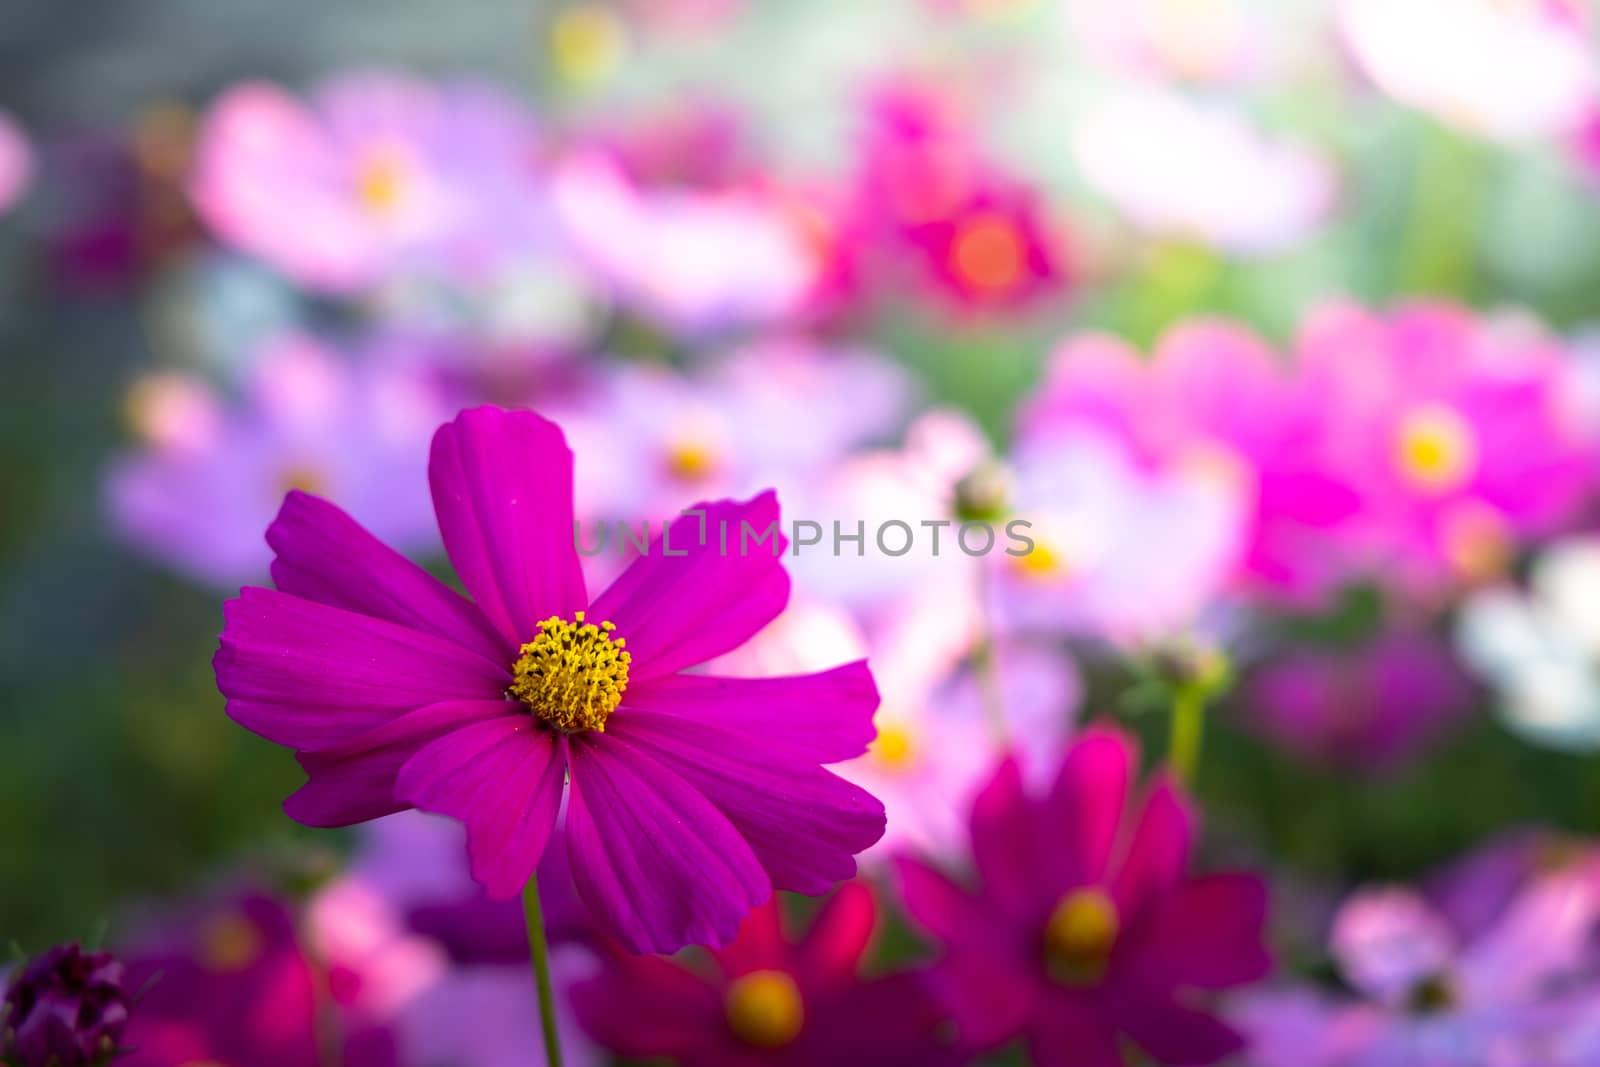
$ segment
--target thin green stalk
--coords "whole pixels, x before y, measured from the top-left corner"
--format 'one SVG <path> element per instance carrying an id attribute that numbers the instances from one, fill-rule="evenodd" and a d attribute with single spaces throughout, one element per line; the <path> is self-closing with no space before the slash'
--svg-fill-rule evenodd
<path id="1" fill-rule="evenodd" d="M 1169 765 L 1180 782 L 1192 786 L 1199 767 L 1204 729 L 1205 695 L 1204 686 L 1192 683 L 1185 683 L 1177 686 L 1174 693 L 1169 739 L 1168 758 Z"/>
<path id="2" fill-rule="evenodd" d="M 532 966 L 537 986 L 540 1020 L 544 1038 L 547 1067 L 561 1067 L 562 1061 L 559 1036 L 556 1026 L 553 995 L 549 969 L 548 950 L 536 876 L 531 876 L 523 891 L 524 908 Z"/>

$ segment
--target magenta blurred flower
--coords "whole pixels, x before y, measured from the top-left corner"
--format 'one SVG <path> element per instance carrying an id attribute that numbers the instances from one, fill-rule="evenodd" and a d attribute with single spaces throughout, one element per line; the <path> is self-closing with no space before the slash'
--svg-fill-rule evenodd
<path id="1" fill-rule="evenodd" d="M 1362 1067 L 1498 1067 L 1503 1064 L 1582 1067 L 1593 1061 L 1580 1053 L 1592 1034 L 1593 1006 L 1600 991 L 1595 982 L 1596 933 L 1600 928 L 1600 871 L 1591 854 L 1582 861 L 1535 873 L 1504 901 L 1495 918 L 1476 930 L 1459 926 L 1425 895 L 1403 887 L 1372 888 L 1353 895 L 1336 918 L 1330 947 L 1344 977 L 1361 1000 L 1339 999 L 1304 989 L 1258 994 L 1242 1006 L 1238 1018 L 1255 1039 L 1251 1063 L 1257 1067 Z"/>
<path id="2" fill-rule="evenodd" d="M 1268 899 L 1261 879 L 1241 874 L 1186 876 L 1196 821 L 1176 784 L 1164 775 L 1154 780 L 1134 811 L 1129 796 L 1139 754 L 1130 738 L 1108 727 L 1093 727 L 1068 750 L 1051 789 L 1040 795 L 1027 792 L 1016 760 L 1004 761 L 972 810 L 972 850 L 981 885 L 974 891 L 918 860 L 903 857 L 899 869 L 907 911 L 944 948 L 933 974 L 954 1010 L 962 1040 L 982 1048 L 1025 1036 L 1033 1061 L 1041 1067 L 1117 1067 L 1124 1062 L 1122 1041 L 1129 1039 L 1160 1064 L 1211 1064 L 1242 1049 L 1243 1037 L 1196 1004 L 1195 993 L 1231 988 L 1266 976 L 1272 964 L 1262 940 Z"/>
<path id="3" fill-rule="evenodd" d="M 1270 659 L 1247 683 L 1244 694 L 1253 727 L 1284 748 L 1312 761 L 1353 770 L 1384 770 L 1409 761 L 1471 713 L 1473 693 L 1446 645 L 1424 632 L 1389 630 L 1353 650 L 1300 650 Z"/>
<path id="4" fill-rule="evenodd" d="M 640 188 L 611 161 L 598 154 L 578 154 L 563 161 L 551 175 L 553 208 L 573 251 L 621 306 L 671 332 L 699 336 L 733 329 L 786 323 L 804 311 L 820 279 L 821 257 L 802 215 L 775 194 L 755 189 Z"/>
<path id="5" fill-rule="evenodd" d="M 360 1010 L 367 973 L 345 957 L 312 957 L 287 906 L 264 894 L 244 891 L 188 915 L 172 929 L 161 932 L 129 959 L 129 980 L 145 989 L 124 1038 L 132 1052 L 118 1063 L 127 1067 L 171 1067 L 175 1064 L 217 1063 L 237 1067 L 321 1067 L 332 1055 L 347 1067 L 397 1067 L 400 1061 L 395 1035 L 387 1023 Z"/>
<path id="6" fill-rule="evenodd" d="M 1135 225 L 1158 236 L 1199 241 L 1242 256 L 1264 256 L 1285 250 L 1315 233 L 1333 210 L 1338 180 L 1329 157 L 1307 144 L 1272 136 L 1226 105 L 1192 99 L 1170 89 L 1143 87 L 1111 94 L 1091 103 L 1074 132 L 1074 154 L 1085 180 Z M 1182 180 L 1174 180 L 1173 161 L 1182 161 Z"/>
<path id="7" fill-rule="evenodd" d="M 807 1067 L 818 1064 L 871 1067 L 887 1064 L 939 1065 L 963 1060 L 947 1039 L 942 1014 L 920 974 L 908 973 L 867 979 L 860 974 L 876 921 L 876 905 L 865 883 L 844 884 L 822 907 L 806 933 L 796 939 L 787 933 L 776 899 L 746 919 L 736 939 L 702 966 L 661 959 L 614 957 L 598 977 L 574 989 L 574 1004 L 585 1027 L 604 1045 L 627 1057 L 669 1056 L 686 1067 L 746 1067 L 755 1063 Z"/>
<path id="8" fill-rule="evenodd" d="M 1440 120 L 1487 137 L 1509 140 L 1560 136 L 1570 132 L 1594 103 L 1600 88 L 1585 8 L 1569 0 L 1341 0 L 1337 10 L 1343 38 L 1363 70 L 1380 88 L 1403 104 L 1424 110 Z M 1482 73 L 1492 67 L 1501 76 L 1488 80 Z"/>
<path id="9" fill-rule="evenodd" d="M 215 669 L 231 718 L 296 751 L 310 781 L 285 803 L 290 816 L 308 825 L 346 826 L 415 806 L 464 822 L 473 874 L 496 898 L 515 895 L 533 874 L 553 831 L 566 792 L 566 838 L 575 884 L 596 921 L 635 951 L 673 951 L 690 942 L 726 943 L 743 917 L 778 888 L 818 894 L 855 872 L 854 855 L 883 833 L 882 804 L 821 767 L 862 753 L 871 739 L 876 690 L 864 662 L 804 677 L 740 680 L 678 673 L 739 646 L 781 611 L 789 592 L 775 495 L 702 505 L 708 529 L 748 522 L 760 537 L 747 554 L 719 554 L 714 536 L 696 542 L 701 516 L 683 516 L 609 588 L 590 602 L 573 540 L 572 457 L 558 428 L 535 414 L 486 407 L 464 412 L 434 435 L 429 477 L 446 550 L 473 599 L 468 601 L 372 537 L 335 506 L 305 493 L 291 493 L 268 533 L 277 590 L 249 587 L 229 603 Z"/>
<path id="10" fill-rule="evenodd" d="M 392 367 L 370 357 L 349 361 L 308 336 L 288 335 L 266 346 L 249 370 L 242 401 L 235 407 L 200 380 L 177 374 L 156 374 L 133 386 L 127 401 L 128 415 L 143 447 L 112 462 L 104 480 L 107 505 L 117 531 L 141 552 L 205 583 L 228 588 L 265 575 L 272 555 L 260 535 L 288 491 L 297 488 L 338 496 L 383 538 L 413 550 L 437 544 L 420 478 L 425 462 L 422 440 L 448 411 L 443 397 L 423 368 Z"/>
<path id="11" fill-rule="evenodd" d="M 1330 306 L 1307 321 L 1298 345 L 1300 384 L 1307 404 L 1319 404 L 1332 415 L 1324 429 L 1322 465 L 1331 477 L 1361 494 L 1359 514 L 1346 543 L 1363 565 L 1401 589 L 1426 592 L 1496 576 L 1528 540 L 1555 533 L 1572 520 L 1595 484 L 1595 434 L 1576 402 L 1578 370 L 1560 342 L 1521 319 L 1478 318 L 1466 310 L 1442 304 L 1412 304 L 1382 315 L 1354 306 Z"/>
<path id="12" fill-rule="evenodd" d="M 70 943 L 52 948 L 22 964 L 6 985 L 0 1004 L 0 1061 L 20 1067 L 82 1067 L 107 1063 L 123 1045 L 123 1035 L 128 1023 L 134 987 L 126 984 L 124 963 L 107 952 L 85 952 L 77 943 Z"/>
<path id="13" fill-rule="evenodd" d="M 11 115 L 0 110 L 0 216 L 4 215 L 19 201 L 26 191 L 32 178 L 34 166 L 33 153 L 25 134 Z"/>
<path id="14" fill-rule="evenodd" d="M 496 262 L 514 240 L 545 221 L 535 136 L 529 119 L 516 104 L 482 85 L 437 86 L 395 74 L 364 73 L 343 76 L 321 85 L 307 102 L 267 83 L 234 86 L 213 105 L 199 138 L 190 190 L 196 208 L 219 237 L 266 260 L 306 286 L 339 291 L 366 288 L 395 275 L 419 268 L 473 274 Z"/>
<path id="15" fill-rule="evenodd" d="M 1327 590 L 1343 573 L 1334 540 L 1357 506 L 1356 490 L 1322 469 L 1321 443 L 1329 416 L 1326 404 L 1299 388 L 1264 343 L 1246 329 L 1227 322 L 1197 320 L 1177 326 L 1162 338 L 1149 361 L 1118 339 L 1093 334 L 1071 338 L 1054 354 L 1043 386 L 1023 408 L 1019 423 L 1023 442 L 1089 429 L 1108 433 L 1129 446 L 1144 468 L 1204 474 L 1235 485 L 1251 509 L 1241 576 L 1247 586 L 1294 599 L 1313 598 Z"/>

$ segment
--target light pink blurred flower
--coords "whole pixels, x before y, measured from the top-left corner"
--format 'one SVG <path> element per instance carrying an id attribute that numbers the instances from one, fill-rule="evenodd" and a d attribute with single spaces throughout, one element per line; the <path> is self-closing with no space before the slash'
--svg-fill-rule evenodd
<path id="1" fill-rule="evenodd" d="M 362 522 L 390 543 L 415 549 L 431 547 L 437 540 L 424 477 L 429 435 L 449 406 L 426 375 L 361 359 L 349 360 L 308 336 L 287 335 L 266 346 L 251 369 L 239 403 L 228 401 L 202 381 L 166 373 L 136 385 L 129 397 L 130 418 L 141 439 L 140 447 L 113 460 L 103 486 L 116 531 L 140 552 L 204 583 L 226 588 L 265 575 L 272 554 L 261 535 L 291 488 L 312 489 L 339 497 Z"/>
<path id="2" fill-rule="evenodd" d="M 1561 531 L 1594 489 L 1595 430 L 1578 401 L 1578 371 L 1562 343 L 1521 317 L 1480 318 L 1465 309 L 1439 304 L 1414 304 L 1381 315 L 1348 304 L 1328 307 L 1307 322 L 1297 346 L 1300 381 L 1307 403 L 1320 405 L 1332 415 L 1323 437 L 1321 466 L 1336 480 L 1360 492 L 1360 508 L 1350 540 L 1365 566 L 1401 587 L 1423 592 L 1495 576 L 1527 541 Z"/>
<path id="3" fill-rule="evenodd" d="M 34 166 L 33 153 L 25 134 L 14 118 L 4 111 L 0 111 L 0 217 L 9 211 L 21 198 L 26 191 L 32 178 Z"/>
<path id="4" fill-rule="evenodd" d="M 1065 10 L 1069 31 L 1096 59 L 1143 74 L 1209 81 L 1234 81 L 1259 72 L 1278 57 L 1274 54 L 1281 46 L 1283 4 L 1262 5 L 1241 0 L 1134 0 L 1113 4 L 1097 0 L 1068 0 Z"/>
<path id="5" fill-rule="evenodd" d="M 793 319 L 804 310 L 820 278 L 822 259 L 802 215 L 777 195 L 753 189 L 640 188 L 610 161 L 597 154 L 577 154 L 560 163 L 553 173 L 551 193 L 557 218 L 575 253 L 622 306 L 672 332 L 699 336 L 735 328 L 779 324 Z"/>
<path id="6" fill-rule="evenodd" d="M 1151 85 L 1113 92 L 1091 103 L 1079 120 L 1073 134 L 1073 151 L 1084 180 L 1139 228 L 1158 236 L 1194 240 L 1243 256 L 1264 256 L 1282 251 L 1312 236 L 1328 218 L 1337 195 L 1337 176 L 1330 159 L 1310 144 L 1269 134 L 1233 108 Z"/>
<path id="7" fill-rule="evenodd" d="M 229 90 L 212 106 L 199 137 L 190 191 L 197 210 L 220 238 L 263 258 L 304 285 L 338 291 L 363 288 L 411 270 L 480 274 L 506 254 L 509 245 L 548 224 L 540 199 L 536 140 L 530 121 L 513 102 L 482 86 L 436 86 L 396 74 L 349 74 L 322 84 L 308 101 L 267 83 L 244 83 Z"/>
<path id="8" fill-rule="evenodd" d="M 1362 69 L 1381 89 L 1400 102 L 1473 133 L 1502 141 L 1560 136 L 1571 131 L 1600 95 L 1600 77 L 1584 9 L 1570 0 L 1341 0 L 1338 9 L 1339 25 L 1347 45 Z"/>

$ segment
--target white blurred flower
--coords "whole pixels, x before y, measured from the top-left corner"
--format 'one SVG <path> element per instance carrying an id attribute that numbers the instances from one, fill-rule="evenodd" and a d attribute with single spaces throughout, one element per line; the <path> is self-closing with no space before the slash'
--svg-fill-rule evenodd
<path id="1" fill-rule="evenodd" d="M 1534 564 L 1526 591 L 1503 584 L 1477 593 L 1464 605 L 1458 627 L 1458 643 L 1465 661 L 1500 693 L 1502 715 L 1509 726 L 1532 741 L 1566 749 L 1589 750 L 1600 748 L 1600 538 L 1581 538 L 1555 544 Z"/>

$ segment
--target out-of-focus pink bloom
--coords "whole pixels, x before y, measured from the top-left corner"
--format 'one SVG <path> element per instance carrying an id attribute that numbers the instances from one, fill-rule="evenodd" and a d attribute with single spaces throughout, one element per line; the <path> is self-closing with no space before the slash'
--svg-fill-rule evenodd
<path id="1" fill-rule="evenodd" d="M 750 677 L 773 671 L 809 671 L 852 658 L 869 657 L 884 698 L 873 719 L 878 736 L 866 755 L 838 767 L 839 773 L 884 801 L 888 819 L 884 838 L 862 855 L 863 862 L 881 861 L 907 846 L 929 855 L 952 856 L 961 844 L 971 803 L 1001 754 L 1009 748 L 1017 754 L 1027 780 L 1042 787 L 1057 767 L 1081 701 L 1081 684 L 1070 660 L 1059 650 L 1022 642 L 1004 642 L 993 650 L 995 690 L 976 662 L 976 603 L 957 599 L 935 612 L 915 601 L 903 612 L 882 612 L 865 626 L 838 609 L 814 602 L 796 603 L 751 642 L 711 666 L 720 673 Z"/>
<path id="2" fill-rule="evenodd" d="M 0 216 L 9 211 L 23 195 L 31 181 L 33 170 L 33 154 L 28 141 L 21 128 L 8 113 L 0 110 Z"/>
<path id="3" fill-rule="evenodd" d="M 965 1061 L 942 1025 L 944 1017 L 920 974 L 908 973 L 867 979 L 861 974 L 878 916 L 871 890 L 861 882 L 846 883 L 825 903 L 805 934 L 796 937 L 785 930 L 778 901 L 769 902 L 746 919 L 737 938 L 702 967 L 653 957 L 614 956 L 599 976 L 574 990 L 574 1002 L 585 1027 L 605 1046 L 628 1057 L 669 1057 L 686 1067 L 747 1067 L 754 1064 L 803 1067 L 826 1063 L 843 1067 L 895 1064 L 938 1065 Z"/>
<path id="4" fill-rule="evenodd" d="M 614 163 L 597 154 L 579 154 L 565 160 L 553 172 L 551 192 L 555 213 L 576 254 L 622 306 L 670 331 L 697 336 L 736 328 L 784 323 L 800 315 L 819 280 L 821 260 L 803 219 L 777 195 L 753 190 L 645 189 L 631 182 Z"/>
<path id="5" fill-rule="evenodd" d="M 1195 462 L 1143 467 L 1125 443 L 1091 427 L 1062 426 L 1030 435 L 1011 457 L 1017 486 L 1011 512 L 1025 523 L 1032 548 L 995 552 L 988 561 L 998 572 L 999 615 L 1008 626 L 1056 629 L 1099 637 L 1120 644 L 1139 644 L 1187 631 L 1219 604 L 1244 555 L 1251 524 L 1253 504 L 1250 482 L 1223 465 Z"/>
<path id="6" fill-rule="evenodd" d="M 136 385 L 129 397 L 129 417 L 144 446 L 116 460 L 106 474 L 105 491 L 111 515 L 121 535 L 143 553 L 201 581 L 224 587 L 264 575 L 272 554 L 260 535 L 291 488 L 328 492 L 347 502 L 354 514 L 392 542 L 415 549 L 436 543 L 430 505 L 423 481 L 429 435 L 447 409 L 444 399 L 426 377 L 412 370 L 389 368 L 367 359 L 350 363 L 308 336 L 291 335 L 271 343 L 252 366 L 241 403 L 230 403 L 196 380 L 166 373 Z"/>
<path id="7" fill-rule="evenodd" d="M 369 958 L 313 954 L 288 907 L 263 893 L 245 892 L 196 911 L 128 956 L 130 988 L 144 988 L 123 1039 L 131 1053 L 118 1061 L 133 1067 L 171 1067 L 175 1064 L 224 1063 L 234 1067 L 318 1067 L 332 1056 L 350 1067 L 393 1067 L 402 1061 L 390 1019 L 368 1010 L 377 1005 L 367 985 Z M 391 994 L 409 982 L 430 980 L 439 961 L 422 952 L 385 977 L 404 980 L 386 987 Z"/>
<path id="8" fill-rule="evenodd" d="M 1046 216 L 1041 198 L 1020 179 L 1005 172 L 985 154 L 945 100 L 920 86 L 899 85 L 879 93 L 872 101 L 849 231 L 856 244 L 854 270 L 869 274 L 881 272 L 888 287 L 908 272 L 961 309 L 976 310 L 1014 305 L 1062 287 L 1070 273 L 1062 240 Z"/>
<path id="9" fill-rule="evenodd" d="M 1194 240 L 1243 256 L 1265 256 L 1284 250 L 1313 234 L 1329 216 L 1336 198 L 1337 178 L 1329 158 L 1308 144 L 1272 136 L 1229 107 L 1187 97 L 1175 91 L 1148 86 L 1111 93 L 1092 103 L 1077 123 L 1073 138 L 1074 153 L 1084 180 L 1137 227 L 1159 236 Z M 1181 178 L 1174 176 L 1174 165 L 1181 167 Z"/>
<path id="10" fill-rule="evenodd" d="M 1382 90 L 1399 101 L 1474 133 L 1505 140 L 1560 136 L 1571 131 L 1600 95 L 1600 80 L 1584 8 L 1570 0 L 1341 0 L 1337 13 L 1345 42 L 1364 71 Z"/>
<path id="11" fill-rule="evenodd" d="M 1267 900 L 1262 880 L 1248 875 L 1187 876 L 1196 821 L 1178 787 L 1166 776 L 1154 781 L 1135 808 L 1129 796 L 1138 763 L 1133 741 L 1113 730 L 1096 726 L 1069 748 L 1052 786 L 1040 795 L 1026 790 L 1017 761 L 1005 760 L 972 807 L 972 854 L 982 887 L 972 889 L 915 859 L 902 859 L 900 873 L 907 911 L 941 944 L 943 955 L 933 972 L 957 1020 L 961 1041 L 983 1049 L 1022 1036 L 1039 1067 L 1116 1067 L 1124 1062 L 1123 1041 L 1129 1039 L 1159 1064 L 1214 1064 L 1243 1048 L 1242 1037 L 1199 1005 L 1198 992 L 1226 989 L 1262 978 L 1272 966 L 1263 942 Z"/>
<path id="12" fill-rule="evenodd" d="M 190 189 L 196 208 L 220 238 L 265 259 L 305 285 L 339 291 L 363 288 L 410 270 L 480 273 L 503 257 L 510 242 L 527 235 L 543 221 L 535 138 L 529 120 L 513 102 L 484 87 L 472 85 L 441 87 L 391 74 L 356 74 L 328 81 L 306 102 L 271 84 L 251 83 L 233 87 L 212 106 L 199 140 Z"/>
<path id="13" fill-rule="evenodd" d="M 1309 319 L 1298 344 L 1300 383 L 1308 404 L 1320 405 L 1333 416 L 1324 431 L 1321 465 L 1339 482 L 1357 489 L 1362 499 L 1351 540 L 1364 565 L 1401 586 L 1428 591 L 1463 579 L 1479 582 L 1498 573 L 1526 541 L 1553 533 L 1569 522 L 1594 485 L 1595 430 L 1576 401 L 1577 370 L 1561 344 L 1526 319 L 1481 318 L 1448 305 L 1415 304 L 1381 315 L 1353 306 L 1331 306 Z"/>
<path id="14" fill-rule="evenodd" d="M 1201 472 L 1235 484 L 1252 510 L 1241 574 L 1247 585 L 1295 599 L 1315 598 L 1343 573 L 1334 538 L 1356 509 L 1357 494 L 1321 468 L 1320 446 L 1328 413 L 1325 405 L 1296 388 L 1290 376 L 1261 341 L 1248 331 L 1228 323 L 1195 321 L 1174 328 L 1161 340 L 1148 361 L 1118 339 L 1094 335 L 1071 338 L 1053 356 L 1044 385 L 1024 407 L 1020 420 L 1021 440 L 1047 439 L 1084 428 L 1107 433 L 1125 443 L 1149 470 Z"/>
<path id="15" fill-rule="evenodd" d="M 1589 859 L 1535 874 L 1506 899 L 1494 920 L 1476 931 L 1459 927 L 1426 896 L 1408 888 L 1382 887 L 1360 891 L 1345 904 L 1335 921 L 1330 948 L 1343 976 L 1361 1000 L 1338 999 L 1304 990 L 1259 994 L 1237 1016 L 1255 1040 L 1250 1062 L 1257 1067 L 1400 1067 L 1498 1067 L 1503 1064 L 1578 1067 L 1591 1062 L 1578 1057 L 1593 1019 L 1595 934 L 1600 927 L 1600 867 Z"/>
<path id="16" fill-rule="evenodd" d="M 1276 6 L 1268 13 L 1242 0 L 1131 0 L 1127 3 L 1109 4 L 1092 0 L 1070 0 L 1065 9 L 1070 33 L 1096 58 L 1141 73 L 1209 81 L 1234 80 L 1258 70 L 1274 57 L 1266 54 L 1271 46 L 1270 31 L 1282 17 Z"/>
<path id="17" fill-rule="evenodd" d="M 578 515 L 608 522 L 649 518 L 654 525 L 674 517 L 684 501 L 747 494 L 767 485 L 798 493 L 851 450 L 896 431 L 909 407 L 915 389 L 904 369 L 867 349 L 822 347 L 799 339 L 775 338 L 743 346 L 717 362 L 682 374 L 655 366 L 621 365 L 608 371 L 568 409 L 555 411 L 579 454 Z"/>
<path id="18" fill-rule="evenodd" d="M 1245 690 L 1253 726 L 1283 748 L 1313 761 L 1356 770 L 1385 770 L 1410 760 L 1471 711 L 1472 691 L 1445 645 L 1425 633 L 1392 629 L 1356 650 L 1301 650 L 1273 659 L 1251 678 Z"/>

